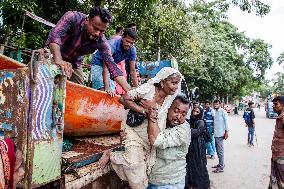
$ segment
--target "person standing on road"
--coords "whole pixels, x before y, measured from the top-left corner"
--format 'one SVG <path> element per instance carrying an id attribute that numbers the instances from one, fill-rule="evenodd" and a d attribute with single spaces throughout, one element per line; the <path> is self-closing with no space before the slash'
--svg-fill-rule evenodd
<path id="1" fill-rule="evenodd" d="M 123 27 L 118 26 L 116 29 L 116 31 L 115 35 L 114 35 L 109 39 L 113 39 L 122 38 L 123 32 Z"/>
<path id="2" fill-rule="evenodd" d="M 204 138 L 206 130 L 206 126 L 204 121 L 203 118 L 203 112 L 201 108 L 199 107 L 194 107 L 191 113 L 189 124 L 190 122 L 191 134 L 191 141 L 190 145 L 188 149 L 188 153 L 186 157 L 187 161 L 186 172 L 186 189 L 206 189 L 210 188 L 210 182 L 207 168 L 206 149 L 206 143 Z"/>
<path id="3" fill-rule="evenodd" d="M 210 101 L 206 99 L 205 104 L 204 119 L 208 130 L 210 135 L 210 140 L 211 141 L 206 143 L 206 147 L 207 153 L 210 157 L 212 160 L 214 157 L 215 151 L 214 134 L 214 120 L 215 112 L 210 106 Z"/>
<path id="4" fill-rule="evenodd" d="M 216 150 L 218 157 L 219 161 L 218 165 L 211 167 L 217 169 L 212 172 L 217 173 L 219 173 L 224 171 L 224 166 L 225 168 L 224 161 L 224 139 L 226 140 L 228 137 L 228 130 L 229 132 L 228 125 L 228 115 L 226 111 L 222 108 L 221 107 L 221 101 L 219 100 L 215 100 L 214 103 L 215 114 L 214 121 L 214 134 L 215 140 Z"/>
<path id="5" fill-rule="evenodd" d="M 248 128 L 248 135 L 247 142 L 249 146 L 249 147 L 254 146 L 253 142 L 255 129 L 255 115 L 253 109 L 253 104 L 254 104 L 253 102 L 249 102 L 248 104 L 248 108 L 244 111 L 243 117 L 246 125 Z"/>
<path id="6" fill-rule="evenodd" d="M 271 170 L 270 181 L 268 189 L 283 189 L 284 187 L 284 96 L 277 96 L 277 97 L 273 99 L 273 108 L 279 115 L 276 120 L 276 122 L 274 134 L 272 142 L 271 151 L 272 149 Z"/>

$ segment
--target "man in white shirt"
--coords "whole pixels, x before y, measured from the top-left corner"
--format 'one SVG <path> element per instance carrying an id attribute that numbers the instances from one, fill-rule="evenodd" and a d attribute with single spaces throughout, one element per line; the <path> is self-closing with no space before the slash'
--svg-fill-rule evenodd
<path id="1" fill-rule="evenodd" d="M 185 185 L 186 165 L 186 155 L 188 151 L 188 147 L 190 143 L 190 128 L 189 124 L 185 121 L 187 113 L 189 109 L 190 102 L 185 95 L 178 95 L 173 102 L 168 112 L 166 129 L 163 131 L 160 130 L 156 121 L 157 111 L 154 110 L 150 111 L 150 116 L 148 128 L 148 135 L 150 143 L 153 146 L 157 149 L 157 157 L 156 162 L 149 176 L 149 184 L 147 189 L 184 189 Z"/>
<path id="2" fill-rule="evenodd" d="M 228 137 L 228 130 L 229 132 L 228 123 L 228 115 L 226 111 L 222 108 L 221 107 L 221 101 L 219 100 L 215 100 L 214 103 L 215 114 L 214 119 L 214 134 L 215 140 L 216 150 L 218 157 L 219 161 L 218 165 L 212 167 L 217 169 L 212 172 L 217 173 L 225 172 L 224 171 L 224 166 L 225 168 L 224 159 L 224 139 L 225 141 Z"/>

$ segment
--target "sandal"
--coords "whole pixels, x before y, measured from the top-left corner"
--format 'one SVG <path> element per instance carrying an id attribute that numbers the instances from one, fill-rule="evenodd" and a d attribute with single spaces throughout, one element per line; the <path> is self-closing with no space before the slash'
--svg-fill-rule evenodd
<path id="1" fill-rule="evenodd" d="M 215 173 L 220 173 L 225 171 L 222 169 L 223 168 L 218 167 L 217 169 L 212 172 Z"/>
<path id="2" fill-rule="evenodd" d="M 219 163 L 218 165 L 213 166 L 212 168 L 216 168 L 215 169 L 220 167 Z"/>

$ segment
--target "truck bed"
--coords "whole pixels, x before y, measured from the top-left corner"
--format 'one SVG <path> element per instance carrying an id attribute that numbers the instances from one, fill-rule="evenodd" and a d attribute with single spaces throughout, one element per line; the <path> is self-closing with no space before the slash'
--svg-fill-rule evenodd
<path id="1" fill-rule="evenodd" d="M 111 149 L 114 151 L 123 150 L 123 146 L 120 142 L 120 137 L 118 133 L 113 135 L 87 137 L 71 138 L 73 145 L 71 151 L 63 152 L 62 156 L 62 160 L 63 164 L 62 167 L 63 181 L 65 188 L 70 188 L 74 189 L 78 188 L 83 188 L 83 186 L 90 186 L 90 188 L 107 188 L 118 189 L 127 188 L 127 183 L 121 181 L 109 165 L 102 170 L 99 166 L 98 161 L 101 157 L 104 151 Z M 113 182 L 106 182 L 111 180 Z"/>

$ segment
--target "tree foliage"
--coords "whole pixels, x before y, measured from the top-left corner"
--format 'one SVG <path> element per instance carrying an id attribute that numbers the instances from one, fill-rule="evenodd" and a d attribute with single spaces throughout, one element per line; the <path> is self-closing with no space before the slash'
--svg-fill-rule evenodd
<path id="1" fill-rule="evenodd" d="M 279 64 L 279 65 L 283 63 L 284 61 L 284 52 L 282 52 L 277 59 L 277 61 Z"/>
<path id="2" fill-rule="evenodd" d="M 46 40 L 48 32 L 50 28 L 29 18 L 25 18 L 25 23 L 22 31 L 23 16 L 24 14 L 23 9 L 26 9 L 51 22 L 56 23 L 65 12 L 71 10 L 76 10 L 87 13 L 90 8 L 94 5 L 101 5 L 107 7 L 112 13 L 114 17 L 114 21 L 105 35 L 109 36 L 112 35 L 116 26 L 120 26 L 124 27 L 128 24 L 133 22 L 137 24 L 139 38 L 136 44 L 140 60 L 157 60 L 157 50 L 161 48 L 161 59 L 168 59 L 169 55 L 173 56 L 178 60 L 181 71 L 190 87 L 197 86 L 200 88 L 202 98 L 224 97 L 228 95 L 232 97 L 242 96 L 252 91 L 255 87 L 259 86 L 264 76 L 265 70 L 271 66 L 272 60 L 268 51 L 271 46 L 260 39 L 251 39 L 246 36 L 228 21 L 226 14 L 230 6 L 238 6 L 242 11 L 253 12 L 258 15 L 263 16 L 269 12 L 270 8 L 268 5 L 262 3 L 258 0 L 218 0 L 207 3 L 201 0 L 195 0 L 188 6 L 181 0 L 135 0 L 131 1 L 127 0 L 112 0 L 108 1 L 102 0 L 77 0 L 63 1 L 57 0 L 51 1 L 31 0 L 27 1 L 21 0 L 0 0 L 1 16 L 3 20 L 0 31 L 3 37 L 2 41 L 8 41 L 11 45 L 24 47 L 34 49 L 41 48 Z"/>
<path id="3" fill-rule="evenodd" d="M 275 93 L 279 95 L 284 95 L 284 73 L 279 72 L 275 75 L 278 77 L 274 80 L 273 85 L 274 83 L 273 87 L 274 85 L 274 93 Z"/>

